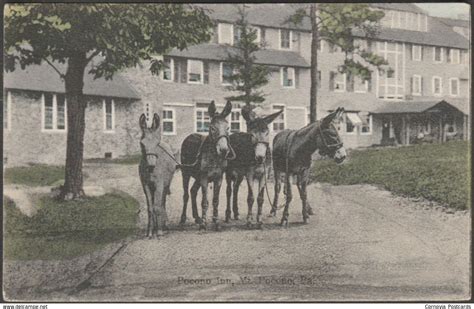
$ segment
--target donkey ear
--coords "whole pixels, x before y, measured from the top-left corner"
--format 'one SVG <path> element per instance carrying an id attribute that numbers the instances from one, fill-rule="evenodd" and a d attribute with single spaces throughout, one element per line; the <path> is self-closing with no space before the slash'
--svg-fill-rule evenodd
<path id="1" fill-rule="evenodd" d="M 139 125 L 142 131 L 146 129 L 147 128 L 146 115 L 144 114 L 142 114 L 139 119 Z"/>
<path id="2" fill-rule="evenodd" d="M 216 112 L 216 106 L 214 100 L 212 100 L 208 108 L 208 112 L 211 119 L 212 118 L 215 116 Z"/>
<path id="3" fill-rule="evenodd" d="M 222 112 L 221 111 L 221 116 L 226 117 L 231 113 L 232 109 L 232 105 L 230 101 L 227 101 L 227 102 Z"/>
<path id="4" fill-rule="evenodd" d="M 152 125 L 152 130 L 156 131 L 160 126 L 160 118 L 158 114 L 156 113 L 154 113 Z"/>
<path id="5" fill-rule="evenodd" d="M 278 112 L 265 116 L 263 119 L 267 125 L 274 121 L 283 111 L 283 109 L 279 110 Z"/>
<path id="6" fill-rule="evenodd" d="M 333 112 L 328 115 L 324 118 L 322 120 L 322 125 L 328 125 L 332 122 L 340 117 L 341 117 L 344 112 L 344 109 L 340 107 L 336 109 L 337 110 Z"/>
<path id="7" fill-rule="evenodd" d="M 244 105 L 246 106 L 242 107 L 241 112 L 242 116 L 246 121 L 247 122 L 253 121 L 256 117 L 255 111 L 254 113 L 253 111 L 253 107 L 248 105 Z"/>

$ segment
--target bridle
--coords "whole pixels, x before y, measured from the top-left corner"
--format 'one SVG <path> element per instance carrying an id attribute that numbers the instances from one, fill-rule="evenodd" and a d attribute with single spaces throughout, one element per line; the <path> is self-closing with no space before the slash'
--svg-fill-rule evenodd
<path id="1" fill-rule="evenodd" d="M 332 144 L 328 144 L 326 140 L 326 138 L 324 132 L 332 132 L 328 129 L 322 129 L 321 127 L 321 123 L 318 124 L 318 125 L 320 136 L 325 148 L 330 151 L 334 151 L 334 152 L 343 147 L 343 144 L 338 135 L 336 137 L 336 142 Z"/>
<path id="2" fill-rule="evenodd" d="M 217 144 L 219 140 L 223 138 L 226 139 L 227 143 L 228 146 L 231 154 L 231 156 L 226 155 L 225 159 L 228 160 L 233 160 L 236 158 L 236 154 L 234 150 L 231 145 L 229 136 L 225 134 L 217 136 L 217 138 L 213 138 L 211 134 L 210 137 L 213 139 L 211 140 L 215 140 L 215 144 Z"/>

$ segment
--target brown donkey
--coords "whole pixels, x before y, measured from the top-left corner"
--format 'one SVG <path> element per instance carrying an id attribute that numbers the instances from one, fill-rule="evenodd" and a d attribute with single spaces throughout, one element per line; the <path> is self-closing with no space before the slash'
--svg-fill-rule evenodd
<path id="1" fill-rule="evenodd" d="M 166 226 L 167 219 L 166 208 L 166 197 L 170 192 L 170 185 L 176 168 L 176 164 L 172 157 L 173 156 L 170 147 L 165 143 L 161 142 L 160 121 L 159 117 L 155 112 L 151 128 L 147 128 L 146 117 L 143 113 L 139 120 L 140 127 L 142 131 L 142 136 L 140 142 L 142 156 L 139 166 L 139 175 L 146 198 L 148 215 L 147 237 L 159 236 L 163 236 L 163 230 Z"/>
<path id="2" fill-rule="evenodd" d="M 227 160 L 235 158 L 235 153 L 229 142 L 229 125 L 226 117 L 231 113 L 232 105 L 229 100 L 221 113 L 217 113 L 214 101 L 212 101 L 208 108 L 208 112 L 210 117 L 209 132 L 208 136 L 203 136 L 199 134 L 191 134 L 183 141 L 181 149 L 181 166 L 183 181 L 183 209 L 180 224 L 186 223 L 186 213 L 189 196 L 188 190 L 190 178 L 193 177 L 195 181 L 191 189 L 192 212 L 196 223 L 200 223 L 200 228 L 207 229 L 208 187 L 209 182 L 213 182 L 213 221 L 217 230 L 219 229 L 218 214 L 219 195 L 224 171 L 227 165 Z M 198 215 L 196 197 L 200 187 L 202 191 L 202 216 L 200 220 Z"/>
<path id="3" fill-rule="evenodd" d="M 227 199 L 226 222 L 229 222 L 231 215 L 231 199 L 233 194 L 232 204 L 232 208 L 234 215 L 234 219 L 238 219 L 238 193 L 239 187 L 244 177 L 246 178 L 248 187 L 248 196 L 247 201 L 248 207 L 247 226 L 251 227 L 253 219 L 252 209 L 256 196 L 258 205 L 257 216 L 257 228 L 261 228 L 262 224 L 262 208 L 264 200 L 264 187 L 266 183 L 266 168 L 265 164 L 269 165 L 270 161 L 269 138 L 269 132 L 268 125 L 273 121 L 281 114 L 283 110 L 264 117 L 257 117 L 250 107 L 243 107 L 241 113 L 247 124 L 247 133 L 235 133 L 230 136 L 230 142 L 236 153 L 236 159 L 228 162 L 226 171 L 227 191 Z"/>
<path id="4" fill-rule="evenodd" d="M 308 213 L 307 194 L 306 189 L 310 172 L 312 154 L 319 149 L 319 154 L 328 156 L 334 159 L 338 164 L 343 162 L 346 157 L 346 152 L 340 139 L 337 131 L 332 122 L 340 118 L 344 112 L 344 108 L 339 108 L 321 120 L 310 124 L 298 130 L 285 130 L 277 134 L 273 141 L 273 149 L 272 154 L 275 183 L 275 194 L 271 214 L 276 215 L 276 208 L 278 204 L 278 197 L 281 189 L 280 178 L 281 174 L 285 172 L 285 187 L 286 201 L 281 222 L 282 226 L 288 226 L 288 210 L 292 197 L 290 178 L 291 175 L 297 175 L 297 186 L 302 202 L 302 212 L 304 223 L 308 221 Z"/>

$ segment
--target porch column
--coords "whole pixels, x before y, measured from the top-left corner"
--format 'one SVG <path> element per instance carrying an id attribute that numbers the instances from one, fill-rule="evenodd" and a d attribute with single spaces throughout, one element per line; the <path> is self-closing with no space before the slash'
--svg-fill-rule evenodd
<path id="1" fill-rule="evenodd" d="M 440 144 L 443 140 L 443 123 L 441 115 L 439 115 L 439 119 L 438 123 L 439 127 L 438 137 L 438 141 Z"/>

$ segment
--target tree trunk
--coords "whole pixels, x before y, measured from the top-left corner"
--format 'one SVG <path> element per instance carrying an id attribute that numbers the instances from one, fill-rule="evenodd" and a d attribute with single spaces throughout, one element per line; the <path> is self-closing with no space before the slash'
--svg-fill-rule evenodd
<path id="1" fill-rule="evenodd" d="M 75 199 L 84 196 L 82 166 L 83 158 L 85 123 L 85 115 L 86 103 L 83 92 L 85 68 L 87 64 L 86 54 L 81 52 L 77 52 L 68 59 L 68 66 L 65 78 L 65 88 L 67 103 L 67 145 L 66 154 L 65 177 L 65 182 L 62 188 L 61 197 L 66 200 Z"/>
<path id="2" fill-rule="evenodd" d="M 318 58 L 317 60 L 318 52 L 318 28 L 316 14 L 317 4 L 310 4 L 310 16 L 312 28 L 311 54 L 311 66 L 310 73 L 311 77 L 310 96 L 310 122 L 312 123 L 316 122 L 317 118 L 317 101 L 318 77 Z"/>

